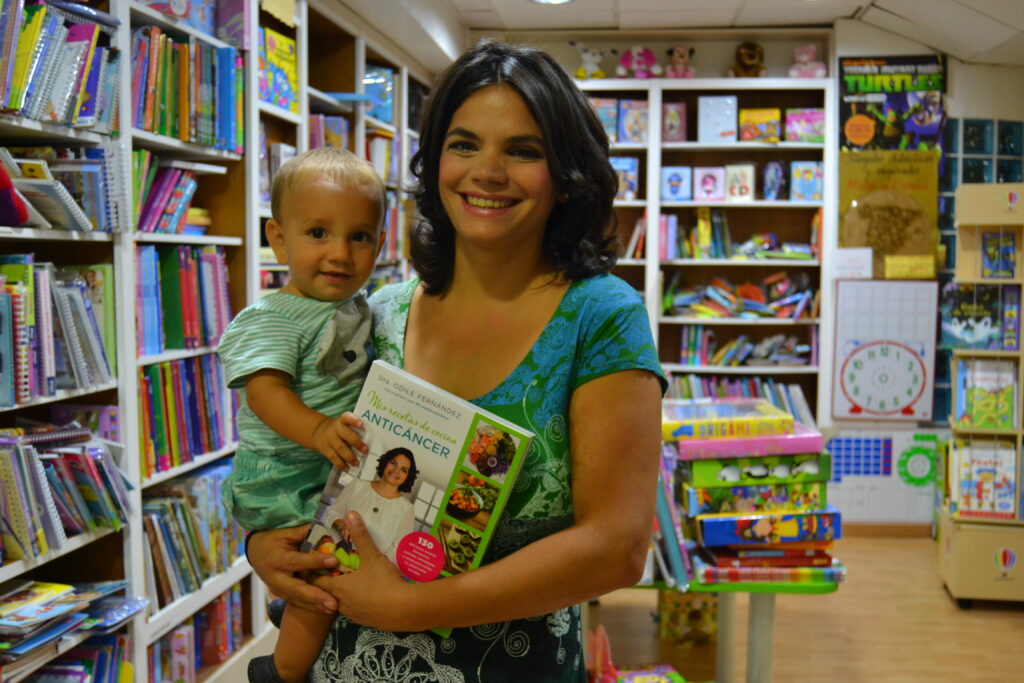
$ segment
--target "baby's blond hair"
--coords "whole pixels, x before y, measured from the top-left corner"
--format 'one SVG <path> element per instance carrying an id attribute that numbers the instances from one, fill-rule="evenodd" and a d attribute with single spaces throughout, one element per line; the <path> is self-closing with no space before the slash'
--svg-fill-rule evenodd
<path id="1" fill-rule="evenodd" d="M 358 157 L 349 151 L 331 147 L 321 147 L 308 151 L 289 160 L 281 166 L 274 178 L 271 190 L 271 210 L 273 218 L 280 223 L 282 219 L 281 208 L 285 195 L 291 191 L 297 182 L 312 179 L 325 179 L 344 187 L 369 186 L 378 198 L 380 220 L 383 224 L 385 213 L 385 187 L 374 167 L 367 161 Z"/>

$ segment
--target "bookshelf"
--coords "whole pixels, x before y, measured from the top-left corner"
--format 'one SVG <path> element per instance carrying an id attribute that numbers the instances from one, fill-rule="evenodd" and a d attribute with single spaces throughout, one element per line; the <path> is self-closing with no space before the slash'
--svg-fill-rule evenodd
<path id="1" fill-rule="evenodd" d="M 53 404 L 84 403 L 117 406 L 124 454 L 122 467 L 135 488 L 128 495 L 133 512 L 122 530 L 101 529 L 69 537 L 61 548 L 0 565 L 0 580 L 25 577 L 58 582 L 127 578 L 131 595 L 148 596 L 147 561 L 151 543 L 143 523 L 142 504 L 200 468 L 230 461 L 237 445 L 226 421 L 217 442 L 190 451 L 154 471 L 146 459 L 148 437 L 140 399 L 147 390 L 145 375 L 154 368 L 196 368 L 215 359 L 216 339 L 197 339 L 185 345 L 169 343 L 167 324 L 177 315 L 174 308 L 164 310 L 159 332 L 165 343 L 158 349 L 143 349 L 135 318 L 145 313 L 138 299 L 141 250 L 148 249 L 162 259 L 176 253 L 198 255 L 205 250 L 222 254 L 228 314 L 232 315 L 260 296 L 260 250 L 263 222 L 270 216 L 259 200 L 259 130 L 262 123 L 269 141 L 289 143 L 302 152 L 309 146 L 309 114 L 345 116 L 348 124 L 347 147 L 365 156 L 368 138 L 380 132 L 394 137 L 389 188 L 394 196 L 390 257 L 385 260 L 385 278 L 408 275 L 403 235 L 409 218 L 408 195 L 396 170 L 406 166 L 417 134 L 411 128 L 407 87 L 422 93 L 433 76 L 347 8 L 333 2 L 298 0 L 292 26 L 250 3 L 244 31 L 250 42 L 234 63 L 241 85 L 234 93 L 243 95 L 235 120 L 241 124 L 220 148 L 177 125 L 173 112 L 160 125 L 135 116 L 135 68 L 133 45 L 145 26 L 154 26 L 172 41 L 213 50 L 233 48 L 226 40 L 159 12 L 136 0 L 109 0 L 104 9 L 121 24 L 100 34 L 99 45 L 118 49 L 124 57 L 118 77 L 115 134 L 0 113 L 0 146 L 44 145 L 80 148 L 105 148 L 115 161 L 111 178 L 121 214 L 111 233 L 0 226 L 0 254 L 34 253 L 37 262 L 53 262 L 58 266 L 103 263 L 112 267 L 116 325 L 115 380 L 39 395 L 0 410 L 0 427 L 11 427 L 19 417 L 47 421 Z M 265 591 L 243 557 L 234 557 L 222 571 L 212 571 L 194 591 L 133 618 L 125 630 L 131 642 L 128 658 L 142 681 L 150 665 L 148 649 L 235 586 L 242 586 L 243 644 L 224 663 L 199 670 L 198 681 L 242 681 L 248 658 L 271 648 L 275 634 L 265 616 Z M 164 166 L 193 175 L 196 185 L 191 205 L 207 209 L 210 224 L 205 234 L 136 231 L 144 212 L 135 213 L 135 153 L 148 152 Z M 259 26 L 271 28 L 296 41 L 296 112 L 258 100 L 259 74 L 255 37 Z M 386 66 L 394 75 L 392 122 L 368 115 L 362 103 L 340 101 L 326 93 L 361 93 L 367 67 Z M 18 681 L 82 640 L 77 635 L 9 670 Z"/>
<path id="2" fill-rule="evenodd" d="M 637 198 L 615 201 L 620 242 L 628 246 L 638 223 L 644 223 L 644 243 L 640 253 L 623 253 L 615 272 L 643 293 L 664 370 L 677 380 L 695 374 L 685 385 L 707 391 L 713 382 L 757 384 L 767 380 L 778 385 L 799 385 L 812 414 L 820 421 L 828 422 L 829 361 L 812 349 L 801 367 L 784 363 L 733 366 L 709 363 L 710 354 L 698 364 L 682 361 L 684 350 L 695 351 L 686 335 L 690 326 L 699 326 L 719 348 L 743 335 L 754 344 L 781 333 L 802 347 L 828 348 L 831 331 L 831 277 L 827 266 L 837 219 L 834 187 L 838 161 L 834 143 L 834 83 L 830 78 L 806 79 L 775 77 L 786 72 L 779 57 L 791 55 L 795 43 L 816 42 L 823 55 L 832 51 L 830 30 L 762 30 L 750 36 L 736 31 L 687 31 L 685 37 L 703 57 L 696 79 L 605 79 L 576 81 L 590 98 L 645 101 L 647 108 L 646 142 L 612 142 L 611 155 L 637 158 Z M 818 295 L 820 315 L 812 312 L 810 304 L 798 318 L 696 316 L 667 308 L 663 301 L 673 281 L 695 288 L 717 277 L 736 285 L 747 282 L 758 284 L 779 271 Z M 782 120 L 788 107 L 824 109 L 825 142 L 739 141 L 697 142 L 700 97 L 735 96 L 738 109 L 779 108 Z M 661 227 L 662 218 L 675 217 L 680 234 L 696 225 L 698 211 L 707 208 L 722 213 L 733 243 L 740 244 L 760 233 L 774 233 L 778 241 L 815 245 L 811 258 L 780 258 L 764 253 L 761 258 L 665 256 L 666 232 Z M 661 179 L 663 167 L 723 167 L 733 164 L 754 164 L 756 179 L 752 201 L 676 200 L 662 194 Z M 791 163 L 797 161 L 822 162 L 823 172 L 821 200 L 764 199 L 762 170 L 769 161 Z M 721 78 L 736 42 L 748 38 L 756 39 L 779 64 L 768 63 L 769 77 L 756 79 Z M 592 30 L 569 36 L 599 49 L 642 42 L 660 55 L 680 37 L 664 31 L 606 33 Z M 685 105 L 685 141 L 663 141 L 663 108 L 663 104 Z M 548 51 L 573 71 L 578 63 L 577 53 L 541 34 L 521 34 L 524 38 Z M 811 224 L 820 212 L 817 238 Z"/>
<path id="3" fill-rule="evenodd" d="M 1024 538 L 1024 501 L 1021 497 L 1021 469 L 1024 465 L 1024 421 L 1020 392 L 1024 382 L 1024 354 L 1020 341 L 1020 299 L 1024 276 L 1021 247 L 1024 236 L 1024 212 L 1019 202 L 1024 183 L 960 184 L 955 193 L 956 262 L 953 281 L 959 284 L 999 285 L 999 304 L 1002 314 L 1001 349 L 955 349 L 951 355 L 952 400 L 953 414 L 948 416 L 953 438 L 947 465 L 944 504 L 939 513 L 939 569 L 943 582 L 960 607 L 969 607 L 973 599 L 1024 600 L 1024 592 L 1012 582 L 1004 581 L 1002 548 L 1020 548 Z M 971 393 L 971 387 L 979 387 L 983 393 Z"/>

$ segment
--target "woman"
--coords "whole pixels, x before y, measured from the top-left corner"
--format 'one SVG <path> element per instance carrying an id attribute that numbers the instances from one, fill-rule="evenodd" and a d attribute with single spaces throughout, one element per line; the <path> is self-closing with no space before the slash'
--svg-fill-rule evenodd
<path id="1" fill-rule="evenodd" d="M 529 429 L 537 435 L 489 550 L 489 563 L 469 573 L 421 584 L 403 582 L 396 568 L 378 553 L 364 551 L 359 571 L 317 581 L 318 591 L 287 573 L 330 565 L 330 560 L 290 552 L 305 530 L 263 532 L 250 539 L 249 560 L 274 593 L 315 609 L 337 608 L 341 614 L 309 679 L 315 681 L 383 680 L 498 681 L 585 681 L 578 603 L 637 581 L 643 569 L 653 516 L 663 380 L 642 302 L 633 288 L 609 274 L 617 251 L 612 205 L 618 181 L 608 161 L 608 140 L 588 101 L 549 55 L 485 40 L 465 53 L 441 78 L 428 102 L 413 170 L 419 181 L 416 196 L 423 219 L 413 237 L 412 260 L 421 278 L 384 288 L 372 300 L 378 356 Z M 365 546 L 365 528 L 355 513 L 347 518 L 356 545 Z M 420 630 L 454 627 L 447 640 Z"/>
<path id="2" fill-rule="evenodd" d="M 384 453 L 378 460 L 373 482 L 357 478 L 349 482 L 331 502 L 325 500 L 321 504 L 328 504 L 323 516 L 324 525 L 334 530 L 346 543 L 351 541 L 350 535 L 345 526 L 344 518 L 347 511 L 354 510 L 361 514 L 375 546 L 394 563 L 398 542 L 406 535 L 412 532 L 414 524 L 413 504 L 404 494 L 411 492 L 417 473 L 413 453 L 407 448 L 394 448 Z"/>

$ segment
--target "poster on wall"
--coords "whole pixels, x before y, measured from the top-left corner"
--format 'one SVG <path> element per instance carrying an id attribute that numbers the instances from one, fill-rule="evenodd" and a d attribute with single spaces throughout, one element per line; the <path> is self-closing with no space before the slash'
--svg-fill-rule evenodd
<path id="1" fill-rule="evenodd" d="M 842 149 L 858 151 L 875 149 L 902 150 L 934 149 L 939 146 L 945 114 L 943 100 L 947 78 L 945 55 L 931 55 L 878 57 L 840 57 L 839 62 L 840 86 L 840 144 Z"/>
<path id="2" fill-rule="evenodd" d="M 925 422 L 932 420 L 935 353 L 935 324 L 937 312 L 937 282 L 845 280 L 837 282 L 835 345 L 834 349 L 832 415 L 836 420 L 853 420 Z"/>
<path id="3" fill-rule="evenodd" d="M 934 151 L 875 151 L 856 152 L 840 152 L 839 183 L 839 247 L 870 247 L 872 251 L 872 274 L 874 278 L 907 279 L 930 279 L 935 275 L 935 254 L 938 243 L 937 213 L 938 179 L 938 153 Z"/>

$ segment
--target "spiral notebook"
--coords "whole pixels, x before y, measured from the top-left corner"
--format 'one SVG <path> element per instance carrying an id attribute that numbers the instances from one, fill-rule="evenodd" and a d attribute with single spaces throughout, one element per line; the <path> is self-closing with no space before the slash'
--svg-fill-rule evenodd
<path id="1" fill-rule="evenodd" d="M 44 218 L 58 228 L 77 231 L 93 231 L 93 225 L 83 210 L 75 201 L 65 186 L 58 181 L 39 178 L 22 178 L 12 178 L 13 184 L 29 203 L 33 205 Z"/>

